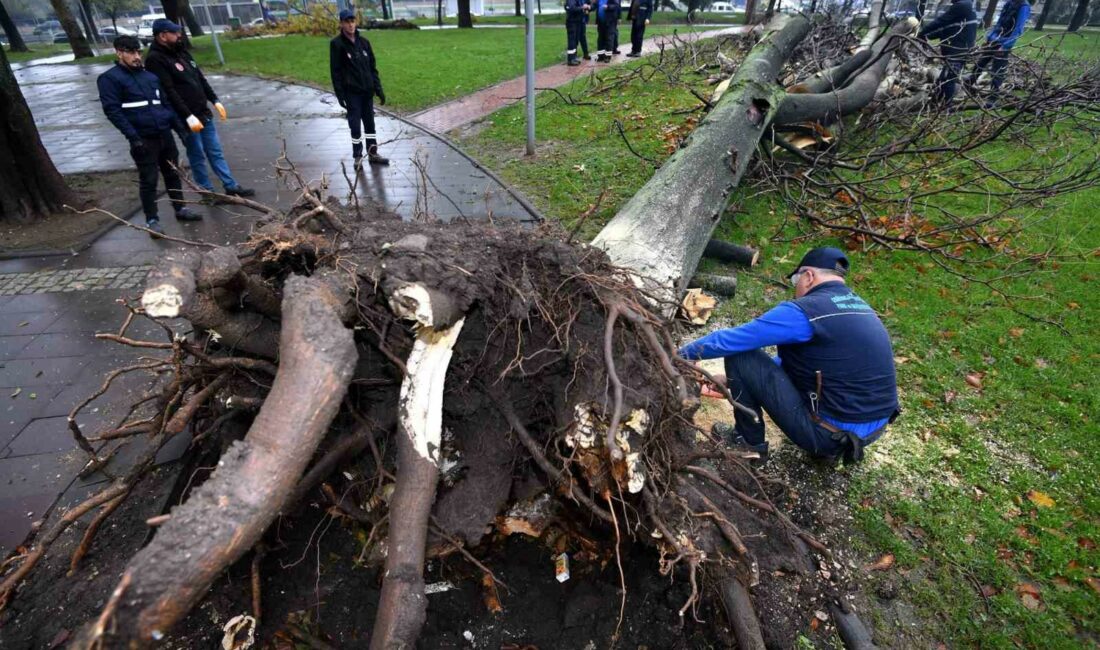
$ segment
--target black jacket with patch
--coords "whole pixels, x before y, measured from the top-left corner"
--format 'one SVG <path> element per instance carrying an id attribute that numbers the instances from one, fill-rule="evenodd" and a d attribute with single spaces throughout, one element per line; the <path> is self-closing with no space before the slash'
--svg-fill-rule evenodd
<path id="1" fill-rule="evenodd" d="M 341 34 L 330 40 L 330 72 L 334 91 L 338 99 L 342 101 L 349 94 L 365 94 L 369 96 L 383 96 L 383 91 L 372 48 L 368 40 L 359 35 L 357 30 L 354 42 Z"/>
<path id="2" fill-rule="evenodd" d="M 145 68 L 154 73 L 160 81 L 164 95 L 181 119 L 186 119 L 190 114 L 205 120 L 213 117 L 209 104 L 218 102 L 218 98 L 195 61 L 187 51 L 167 48 L 159 43 L 153 43 L 145 60 Z"/>

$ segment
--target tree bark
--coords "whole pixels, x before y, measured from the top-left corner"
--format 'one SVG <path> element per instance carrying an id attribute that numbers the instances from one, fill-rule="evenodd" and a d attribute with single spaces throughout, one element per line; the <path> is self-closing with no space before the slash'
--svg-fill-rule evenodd
<path id="1" fill-rule="evenodd" d="M 759 622 L 752 603 L 752 598 L 743 584 L 735 577 L 729 576 L 720 581 L 719 586 L 720 595 L 730 624 L 732 628 L 740 650 L 766 650 Z"/>
<path id="2" fill-rule="evenodd" d="M 93 57 L 94 53 L 83 33 L 66 0 L 49 0 L 64 31 L 69 39 L 70 45 L 76 59 Z"/>
<path id="3" fill-rule="evenodd" d="M 910 33 L 915 26 L 915 21 L 903 20 L 894 25 L 887 36 L 878 40 L 871 48 L 871 65 L 855 75 L 847 85 L 836 91 L 814 94 L 786 94 L 775 116 L 775 124 L 780 125 L 812 121 L 827 123 L 862 109 L 871 102 L 877 89 L 883 78 L 898 42 L 894 37 Z"/>
<path id="4" fill-rule="evenodd" d="M 521 0 L 515 0 L 515 16 L 519 17 L 523 15 L 521 4 Z"/>
<path id="5" fill-rule="evenodd" d="M 470 0 L 457 0 L 458 22 L 458 28 L 473 28 L 473 22 L 470 7 Z"/>
<path id="6" fill-rule="evenodd" d="M 25 42 L 21 34 L 8 13 L 2 2 L 0 2 L 0 25 L 7 36 L 11 51 L 16 52 L 25 52 L 29 51 Z"/>
<path id="7" fill-rule="evenodd" d="M 86 36 L 90 42 L 95 43 L 101 42 L 98 30 L 95 25 L 92 12 L 91 4 L 90 0 L 79 0 L 79 13 L 80 21 L 83 25 Z"/>
<path id="8" fill-rule="evenodd" d="M 757 4 L 757 0 L 746 0 L 744 22 L 747 25 L 753 24 Z"/>
<path id="9" fill-rule="evenodd" d="M 201 36 L 205 33 L 203 29 L 202 24 L 198 18 L 194 9 L 191 5 L 189 0 L 178 0 L 180 12 L 188 27 L 192 36 Z M 209 6 L 204 10 L 209 12 Z M 203 19 L 208 18 L 204 14 Z"/>
<path id="10" fill-rule="evenodd" d="M 1076 32 L 1084 25 L 1088 17 L 1088 8 L 1089 0 L 1078 0 L 1077 6 L 1075 11 L 1067 28 L 1067 32 Z"/>
<path id="11" fill-rule="evenodd" d="M 719 240 L 711 239 L 707 244 L 704 250 L 704 256 L 726 263 L 732 263 L 747 267 L 755 266 L 759 258 L 759 251 L 750 247 L 731 243 Z"/>
<path id="12" fill-rule="evenodd" d="M 712 233 L 751 159 L 765 128 L 777 111 L 784 93 L 774 82 L 782 65 L 811 29 L 806 17 L 797 15 L 775 22 L 748 55 L 731 81 L 729 89 L 691 135 L 685 145 L 667 160 L 648 183 L 639 190 L 597 236 L 592 244 L 606 250 L 614 264 L 631 269 L 661 294 L 671 299 L 681 293 L 692 276 Z"/>
<path id="13" fill-rule="evenodd" d="M 885 4 L 883 0 L 873 0 L 868 17 L 867 31 L 861 39 L 857 52 L 868 49 L 878 37 L 881 30 L 881 19 Z"/>
<path id="14" fill-rule="evenodd" d="M 11 220 L 23 222 L 61 210 L 64 204 L 75 204 L 77 198 L 55 167 L 43 145 L 31 114 L 2 48 L 0 48 L 0 222 Z"/>
<path id="15" fill-rule="evenodd" d="M 333 290 L 319 279 L 294 276 L 286 280 L 281 339 L 282 359 L 270 392 L 244 440 L 235 444 L 223 455 L 214 474 L 171 513 L 171 518 L 159 528 L 151 543 L 131 560 L 123 575 L 124 597 L 119 600 L 111 633 L 107 631 L 103 647 L 142 647 L 158 641 L 200 600 L 214 580 L 230 565 L 251 549 L 284 506 L 338 410 L 352 376 L 357 357 L 352 333 L 337 317 Z"/>
<path id="16" fill-rule="evenodd" d="M 998 0 L 988 0 L 983 19 L 983 25 L 985 29 L 989 29 L 993 22 L 998 4 Z"/>
<path id="17" fill-rule="evenodd" d="M 1043 31 L 1051 11 L 1057 3 L 1056 0 L 1046 0 L 1042 11 L 1034 28 L 1037 31 Z"/>

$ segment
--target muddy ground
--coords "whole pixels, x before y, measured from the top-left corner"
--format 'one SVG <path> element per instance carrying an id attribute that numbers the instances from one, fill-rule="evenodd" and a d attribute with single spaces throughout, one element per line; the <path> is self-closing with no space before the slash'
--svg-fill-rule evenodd
<path id="1" fill-rule="evenodd" d="M 43 250 L 61 251 L 78 250 L 90 244 L 105 226 L 113 220 L 105 215 L 96 213 L 81 215 L 66 211 L 49 215 L 26 224 L 6 222 L 0 228 L 0 255 Z M 65 179 L 69 186 L 78 193 L 84 208 L 97 207 L 125 218 L 140 207 L 136 172 L 132 170 L 65 175 Z"/>

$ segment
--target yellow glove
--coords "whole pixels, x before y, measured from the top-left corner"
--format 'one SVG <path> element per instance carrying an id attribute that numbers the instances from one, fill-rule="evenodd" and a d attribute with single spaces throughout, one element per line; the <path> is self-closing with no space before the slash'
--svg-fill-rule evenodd
<path id="1" fill-rule="evenodd" d="M 189 115 L 186 120 L 187 125 L 193 133 L 197 133 L 203 130 L 204 126 L 200 120 L 194 115 Z"/>
<path id="2" fill-rule="evenodd" d="M 214 106 L 220 117 L 223 122 L 227 119 L 227 113 L 225 107 L 219 102 L 215 102 Z"/>

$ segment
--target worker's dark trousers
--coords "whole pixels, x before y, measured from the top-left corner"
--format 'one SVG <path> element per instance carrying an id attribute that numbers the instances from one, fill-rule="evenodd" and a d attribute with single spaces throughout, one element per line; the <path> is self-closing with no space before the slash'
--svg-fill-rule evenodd
<path id="1" fill-rule="evenodd" d="M 999 90 L 1004 80 L 1005 70 L 1008 60 L 1008 51 L 1000 46 L 988 45 L 981 49 L 974 71 L 970 78 L 971 85 L 976 82 L 977 78 L 986 67 L 990 66 L 990 72 L 992 77 L 991 88 L 995 91 Z"/>
<path id="2" fill-rule="evenodd" d="M 581 21 L 566 21 L 567 39 L 567 59 L 572 60 L 578 58 L 577 53 L 578 46 L 581 36 L 585 30 L 585 24 Z"/>
<path id="3" fill-rule="evenodd" d="M 598 36 L 597 51 L 600 53 L 609 55 L 617 49 L 617 18 L 608 16 L 603 19 L 605 20 L 597 22 Z"/>
<path id="4" fill-rule="evenodd" d="M 363 158 L 363 147 L 366 143 L 368 154 L 377 144 L 377 137 L 374 120 L 373 101 L 373 96 L 368 94 L 346 93 L 347 118 L 351 134 L 352 141 L 353 159 Z"/>
<path id="5" fill-rule="evenodd" d="M 638 17 L 632 18 L 631 29 L 631 37 L 632 53 L 640 54 L 642 50 L 642 44 L 646 27 L 644 18 Z"/>
<path id="6" fill-rule="evenodd" d="M 759 444 L 765 441 L 765 430 L 761 409 L 765 411 L 791 441 L 801 448 L 816 456 L 837 456 L 844 452 L 844 447 L 838 442 L 831 440 L 832 433 L 813 422 L 804 397 L 779 365 L 760 349 L 725 357 L 725 367 L 729 389 L 734 399 L 758 414 L 760 422 L 753 422 L 750 416 L 735 409 L 735 429 L 749 444 Z M 870 444 L 882 434 L 880 430 L 863 440 L 864 445 Z"/>
<path id="7" fill-rule="evenodd" d="M 579 25 L 577 36 L 578 42 L 583 58 L 587 59 L 589 56 L 589 47 L 587 41 L 587 30 L 588 24 L 587 19 Z"/>
<path id="8" fill-rule="evenodd" d="M 131 155 L 137 167 L 139 175 L 139 195 L 147 222 L 158 220 L 157 195 L 158 173 L 162 176 L 173 208 L 177 211 L 184 206 L 181 181 L 176 169 L 179 153 L 171 131 L 164 131 L 158 136 L 142 136 L 145 151 L 139 156 L 131 150 Z"/>
<path id="9" fill-rule="evenodd" d="M 963 66 L 964 60 L 956 58 L 949 58 L 945 60 L 935 86 L 933 95 L 936 100 L 945 105 L 950 104 L 953 98 L 956 93 L 959 80 L 959 75 Z"/>

